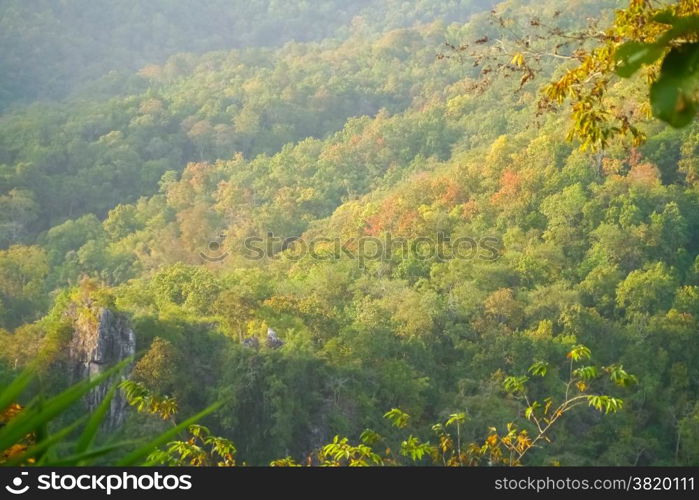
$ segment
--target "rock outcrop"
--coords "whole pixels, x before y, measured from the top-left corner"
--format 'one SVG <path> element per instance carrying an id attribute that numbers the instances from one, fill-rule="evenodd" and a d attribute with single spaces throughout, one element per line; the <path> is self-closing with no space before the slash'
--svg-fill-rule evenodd
<path id="1" fill-rule="evenodd" d="M 245 339 L 244 339 L 242 343 L 245 347 L 252 349 L 258 350 L 260 346 L 260 343 L 258 338 L 254 337 L 249 337 Z"/>
<path id="2" fill-rule="evenodd" d="M 96 307 L 77 312 L 73 311 L 71 315 L 74 325 L 74 330 L 69 349 L 70 362 L 75 379 L 93 378 L 123 360 L 135 354 L 136 341 L 134 332 L 127 317 L 108 308 Z M 128 404 L 120 390 L 113 399 L 105 423 L 106 427 L 112 429 L 117 427 L 123 422 Z M 104 399 L 109 389 L 117 381 L 113 379 L 103 383 L 91 391 L 87 396 L 88 411 L 94 411 Z"/>
<path id="3" fill-rule="evenodd" d="M 274 349 L 278 349 L 284 345 L 284 341 L 279 338 L 277 333 L 273 328 L 268 328 L 267 334 L 266 345 L 269 348 Z"/>

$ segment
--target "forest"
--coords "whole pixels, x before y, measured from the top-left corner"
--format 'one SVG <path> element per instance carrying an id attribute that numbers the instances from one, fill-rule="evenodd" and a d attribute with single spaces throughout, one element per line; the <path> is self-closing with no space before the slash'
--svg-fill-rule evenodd
<path id="1" fill-rule="evenodd" d="M 699 2 L 695 0 L 382 0 L 188 0 L 166 1 L 6 0 L 0 11 L 0 465 L 380 465 L 699 466 L 699 99 Z"/>

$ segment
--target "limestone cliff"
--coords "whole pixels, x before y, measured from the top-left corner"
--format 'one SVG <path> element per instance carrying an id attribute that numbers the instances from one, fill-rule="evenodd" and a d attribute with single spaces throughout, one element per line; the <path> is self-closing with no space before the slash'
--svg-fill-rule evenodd
<path id="1" fill-rule="evenodd" d="M 69 349 L 69 356 L 74 378 L 79 379 L 92 378 L 119 362 L 135 354 L 135 335 L 127 317 L 106 307 L 82 307 L 79 312 L 76 308 L 70 313 L 74 326 L 74 330 Z M 114 429 L 123 422 L 127 405 L 124 395 L 119 391 L 113 400 L 105 422 L 106 427 Z M 93 411 L 104 398 L 109 388 L 117 380 L 110 380 L 93 389 L 87 396 L 88 411 Z"/>

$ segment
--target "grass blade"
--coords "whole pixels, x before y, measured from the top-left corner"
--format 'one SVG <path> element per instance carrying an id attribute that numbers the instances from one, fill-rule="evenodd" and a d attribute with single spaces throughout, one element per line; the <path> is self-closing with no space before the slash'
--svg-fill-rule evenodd
<path id="1" fill-rule="evenodd" d="M 103 400 L 98 407 L 93 413 L 86 425 L 76 445 L 75 452 L 79 454 L 86 452 L 92 444 L 107 413 L 111 405 L 111 403 L 118 389 L 118 384 L 114 384 L 110 389 Z"/>
<path id="2" fill-rule="evenodd" d="M 95 387 L 119 371 L 132 360 L 128 358 L 93 379 L 81 382 L 67 389 L 60 394 L 42 403 L 40 410 L 35 407 L 25 409 L 0 430 L 0 450 L 8 448 L 28 434 L 39 429 L 69 407 Z"/>
<path id="3" fill-rule="evenodd" d="M 73 431 L 84 421 L 86 417 L 83 417 L 75 422 L 38 443 L 30 447 L 22 454 L 7 460 L 1 465 L 4 467 L 9 467 L 18 465 L 47 451 L 50 447 L 59 442 Z"/>
<path id="4" fill-rule="evenodd" d="M 127 441 L 109 445 L 66 457 L 41 463 L 42 466 L 51 467 L 80 466 L 85 466 L 90 465 L 90 460 L 96 458 L 106 455 L 120 448 L 122 448 L 132 443 Z"/>
<path id="5" fill-rule="evenodd" d="M 218 402 L 162 434 L 153 440 L 129 454 L 116 464 L 118 466 L 131 466 L 136 464 L 156 449 L 169 441 L 181 431 L 200 420 L 206 416 L 212 413 L 222 406 L 222 402 Z"/>
<path id="6" fill-rule="evenodd" d="M 0 394 L 0 411 L 3 411 L 16 401 L 21 394 L 27 387 L 34 377 L 33 373 L 29 370 L 25 370 L 17 376 Z"/>

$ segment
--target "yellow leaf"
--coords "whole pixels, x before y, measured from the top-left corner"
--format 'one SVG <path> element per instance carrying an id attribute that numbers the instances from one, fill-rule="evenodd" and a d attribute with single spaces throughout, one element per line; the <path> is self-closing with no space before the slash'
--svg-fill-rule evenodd
<path id="1" fill-rule="evenodd" d="M 513 57 L 511 63 L 511 64 L 515 65 L 519 67 L 523 66 L 525 64 L 525 60 L 523 54 L 519 53 L 516 53 Z"/>

